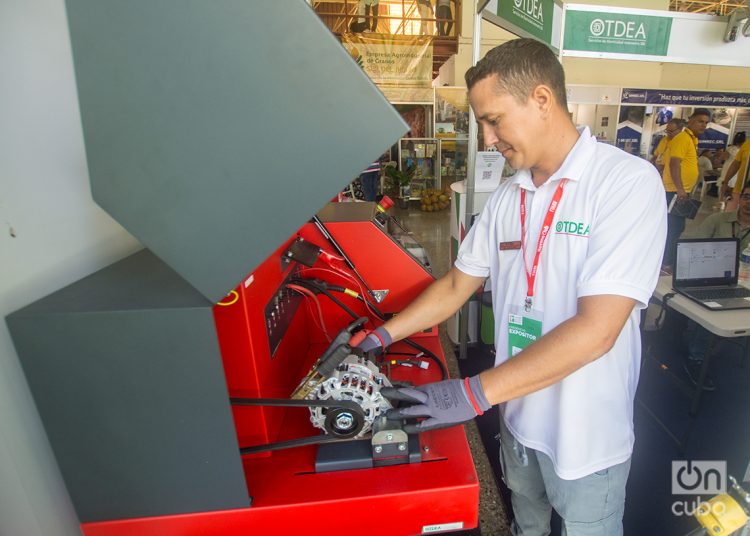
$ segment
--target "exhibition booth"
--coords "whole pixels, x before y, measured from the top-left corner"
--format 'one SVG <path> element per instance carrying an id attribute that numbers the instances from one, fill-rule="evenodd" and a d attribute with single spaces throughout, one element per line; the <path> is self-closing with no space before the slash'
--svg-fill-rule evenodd
<path id="1" fill-rule="evenodd" d="M 49 443 L 48 461 L 58 472 L 74 529 L 87 536 L 220 536 L 237 534 L 402 535 L 481 532 L 477 454 L 488 457 L 461 425 L 420 431 L 413 418 L 392 417 L 403 401 L 388 397 L 392 387 L 415 387 L 449 378 L 452 364 L 437 324 L 378 351 L 364 351 L 360 343 L 373 330 L 399 314 L 442 274 L 403 214 L 442 212 L 450 220 L 446 264 L 451 264 L 475 219 L 496 188 L 514 172 L 496 150 L 485 147 L 464 86 L 434 84 L 433 39 L 419 34 L 395 36 L 345 30 L 340 43 L 306 2 L 133 2 L 66 0 L 64 19 L 71 47 L 76 124 L 83 130 L 77 172 L 86 184 L 77 195 L 118 229 L 102 235 L 87 219 L 65 245 L 68 256 L 86 256 L 86 265 L 69 277 L 56 276 L 62 261 L 52 258 L 31 281 L 22 273 L 36 262 L 27 249 L 13 273 L 19 290 L 5 316 L 19 381 L 28 386 L 27 407 L 41 418 L 40 441 Z M 724 65 L 750 67 L 746 40 L 724 41 L 727 20 L 699 15 L 566 4 L 553 0 L 515 1 L 478 1 L 474 23 L 473 62 L 479 58 L 481 20 L 547 43 L 559 56 L 607 61 L 707 63 L 719 52 Z M 568 84 L 568 107 L 574 124 L 588 127 L 599 140 L 648 160 L 669 119 L 687 117 L 697 107 L 708 107 L 714 116 L 698 147 L 723 149 L 735 132 L 750 131 L 750 92 Z M 494 366 L 492 298 L 484 288 L 446 322 L 447 337 L 464 358 L 467 345 L 484 353 L 476 359 L 457 362 L 462 378 L 472 366 Z M 701 382 L 690 395 L 688 431 L 671 435 L 669 456 L 725 456 L 734 476 L 742 453 L 713 449 L 688 451 L 688 442 L 708 430 L 699 419 L 699 404 L 714 412 L 718 398 L 703 397 Z M 329 202 L 376 159 L 383 167 L 380 190 L 404 201 L 401 213 L 382 198 L 373 202 Z M 478 420 L 490 464 L 499 465 L 496 439 L 486 431 L 500 423 L 495 408 Z M 750 328 L 696 315 L 691 318 L 724 339 L 744 336 Z M 712 535 L 723 536 L 740 526 L 726 515 L 697 518 Z M 691 315 L 662 278 L 657 302 L 665 309 Z M 742 482 L 713 493 L 739 518 L 737 502 Z M 52 223 L 23 220 L 44 230 L 31 250 L 53 249 Z M 64 222 L 80 212 L 56 189 L 62 208 L 55 216 Z M 7 223 L 15 245 L 28 237 Z M 632 535 L 644 533 L 636 520 L 625 518 Z M 115 237 L 129 246 L 102 253 Z M 280 158 L 280 139 L 294 161 Z M 642 399 L 651 412 L 661 401 Z M 692 514 L 678 526 L 696 526 Z M 639 507 L 653 497 L 634 496 Z M 26 199 L 25 213 L 37 208 Z"/>

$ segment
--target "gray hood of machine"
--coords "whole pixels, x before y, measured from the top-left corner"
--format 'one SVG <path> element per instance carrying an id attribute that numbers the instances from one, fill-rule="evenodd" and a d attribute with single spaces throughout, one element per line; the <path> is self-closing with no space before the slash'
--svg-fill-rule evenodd
<path id="1" fill-rule="evenodd" d="M 66 0 L 92 194 L 95 201 L 119 223 L 213 303 L 221 298 L 409 128 L 313 11 L 304 1 L 192 0 Z"/>

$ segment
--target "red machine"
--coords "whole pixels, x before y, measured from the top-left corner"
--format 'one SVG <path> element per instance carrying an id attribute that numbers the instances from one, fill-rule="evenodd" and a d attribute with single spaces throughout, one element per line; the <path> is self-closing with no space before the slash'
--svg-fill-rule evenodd
<path id="1" fill-rule="evenodd" d="M 318 395 L 346 387 L 362 394 L 349 399 L 361 405 L 366 427 L 355 430 L 346 411 L 269 404 L 233 405 L 233 413 L 251 504 L 251 508 L 83 524 L 86 536 L 278 534 L 311 534 L 403 535 L 448 532 L 476 527 L 479 493 L 478 481 L 462 426 L 407 437 L 399 428 L 378 430 L 380 408 L 379 385 L 402 382 L 420 384 L 442 379 L 445 364 L 436 326 L 411 338 L 416 346 L 401 342 L 392 345 L 387 356 L 376 364 L 352 355 L 336 369 L 330 382 L 314 384 Z M 427 256 L 405 229 L 370 203 L 330 204 L 318 214 L 319 220 L 305 225 L 241 283 L 224 301 L 216 305 L 214 313 L 230 397 L 234 399 L 288 399 L 338 334 L 359 317 L 368 318 L 365 329 L 373 329 L 383 321 L 377 317 L 397 314 L 433 281 Z M 330 425 L 337 426 L 352 437 L 332 441 Z M 299 442 L 300 438 L 312 438 L 313 444 L 282 448 L 285 442 Z"/>

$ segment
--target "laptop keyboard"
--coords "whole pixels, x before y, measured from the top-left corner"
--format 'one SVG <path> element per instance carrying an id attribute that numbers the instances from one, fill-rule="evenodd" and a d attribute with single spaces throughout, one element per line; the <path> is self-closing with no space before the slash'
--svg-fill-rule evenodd
<path id="1" fill-rule="evenodd" d="M 690 292 L 691 295 L 700 300 L 737 298 L 741 298 L 750 297 L 750 289 L 743 287 L 735 287 L 737 288 L 721 289 L 692 289 Z"/>

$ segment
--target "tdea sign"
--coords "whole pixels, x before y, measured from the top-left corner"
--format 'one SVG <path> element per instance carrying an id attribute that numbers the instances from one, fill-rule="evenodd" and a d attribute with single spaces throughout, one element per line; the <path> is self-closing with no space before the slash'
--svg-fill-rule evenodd
<path id="1" fill-rule="evenodd" d="M 551 40 L 553 11 L 554 7 L 554 0 L 499 0 L 497 6 L 497 15 L 529 33 L 533 36 L 549 44 Z"/>
<path id="2" fill-rule="evenodd" d="M 644 22 L 637 24 L 633 21 L 627 21 L 607 19 L 594 19 L 589 26 L 591 39 L 600 38 L 603 40 L 622 39 L 638 43 L 642 46 L 646 46 L 647 36 Z"/>
<path id="3" fill-rule="evenodd" d="M 657 55 L 666 55 L 667 53 L 672 21 L 671 17 L 664 17 L 589 11 L 579 11 L 568 9 L 565 18 L 564 50 L 570 50 L 624 54 Z"/>

